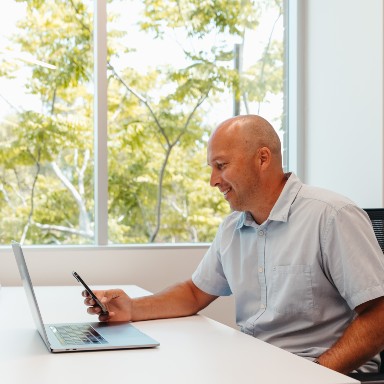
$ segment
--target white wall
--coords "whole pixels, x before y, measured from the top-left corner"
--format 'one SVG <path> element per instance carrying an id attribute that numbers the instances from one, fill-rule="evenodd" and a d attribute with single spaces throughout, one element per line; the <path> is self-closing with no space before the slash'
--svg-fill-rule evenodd
<path id="1" fill-rule="evenodd" d="M 305 136 L 304 141 L 304 178 L 307 183 L 332 189 L 350 197 L 362 207 L 382 207 L 384 202 L 383 183 L 383 0 L 305 0 L 306 11 L 304 46 L 304 73 L 303 116 Z"/>
<path id="2" fill-rule="evenodd" d="M 70 273 L 75 269 L 91 285 L 111 285 L 136 284 L 149 291 L 156 292 L 168 286 L 190 278 L 206 250 L 206 245 L 188 247 L 172 246 L 158 246 L 138 247 L 132 246 L 98 247 L 68 247 L 64 248 L 46 247 L 42 248 L 34 247 L 24 247 L 24 253 L 28 263 L 33 282 L 37 285 L 73 285 L 78 284 Z M 202 312 L 204 314 L 226 324 L 236 328 L 235 320 L 234 301 L 232 297 L 225 297 L 217 300 Z M 3 286 L 11 286 L 20 285 L 20 279 L 16 264 L 10 247 L 0 249 L 0 281 Z"/>

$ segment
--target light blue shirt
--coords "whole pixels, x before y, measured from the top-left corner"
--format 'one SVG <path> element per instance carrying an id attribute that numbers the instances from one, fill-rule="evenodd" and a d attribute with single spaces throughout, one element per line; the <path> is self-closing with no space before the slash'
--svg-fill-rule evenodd
<path id="1" fill-rule="evenodd" d="M 266 221 L 259 226 L 248 212 L 233 212 L 222 223 L 212 244 L 191 278 L 196 286 L 207 293 L 218 296 L 234 294 L 236 303 L 236 321 L 243 332 L 306 358 L 316 358 L 328 349 L 342 334 L 355 315 L 354 308 L 362 303 L 384 295 L 384 257 L 376 239 L 368 216 L 350 200 L 333 192 L 303 184 L 295 174 L 291 174 L 280 196 Z M 375 363 L 366 365 L 363 370 L 377 370 L 377 358 Z"/>

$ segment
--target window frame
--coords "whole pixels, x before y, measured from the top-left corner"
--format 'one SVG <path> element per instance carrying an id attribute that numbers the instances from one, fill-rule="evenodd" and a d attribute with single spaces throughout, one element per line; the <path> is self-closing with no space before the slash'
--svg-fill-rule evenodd
<path id="1" fill-rule="evenodd" d="M 108 110 L 107 95 L 107 0 L 94 0 L 94 71 L 95 75 L 94 88 L 95 97 L 94 102 L 94 175 L 95 233 L 94 246 L 108 246 L 108 166 L 107 149 L 108 129 L 107 114 Z M 302 107 L 304 90 L 302 78 L 304 65 L 302 60 L 303 34 L 304 25 L 302 21 L 305 10 L 303 0 L 284 0 L 284 17 L 286 21 L 285 42 L 286 46 L 285 65 L 287 69 L 285 77 L 285 107 L 287 130 L 286 129 L 288 154 L 287 161 L 287 169 L 294 172 L 300 177 L 304 177 L 304 147 L 303 120 Z M 155 248 L 173 247 L 173 244 L 123 244 L 122 246 L 146 247 Z M 188 248 L 192 246 L 205 247 L 205 243 L 181 243 L 176 246 Z"/>
<path id="2" fill-rule="evenodd" d="M 304 181 L 306 176 L 305 163 L 305 117 L 304 112 L 305 78 L 304 47 L 306 5 L 305 0 L 285 0 L 284 7 L 284 15 L 287 22 L 285 33 L 286 45 L 285 64 L 287 69 L 286 74 L 286 87 L 285 100 L 287 119 L 287 145 L 288 149 L 287 164 L 287 169 L 292 172 L 295 172 L 298 177 Z"/>
<path id="3" fill-rule="evenodd" d="M 108 110 L 107 93 L 107 0 L 93 0 L 94 10 L 94 34 L 93 38 L 94 42 L 94 182 L 95 236 L 93 244 L 85 245 L 43 245 L 39 244 L 26 246 L 36 251 L 43 249 L 69 249 L 73 250 L 86 248 L 90 250 L 107 249 L 121 249 L 138 250 L 143 249 L 154 250 L 158 249 L 203 250 L 208 247 L 210 243 L 167 243 L 135 244 L 108 244 L 108 183 L 107 114 Z M 287 129 L 287 138 L 286 142 L 288 148 L 287 169 L 294 172 L 304 180 L 305 177 L 304 161 L 305 157 L 304 148 L 304 115 L 303 111 L 304 89 L 304 72 L 305 64 L 303 59 L 304 43 L 304 30 L 305 0 L 284 0 L 284 17 L 286 21 L 285 41 L 286 47 L 285 63 L 286 67 L 285 84 L 285 109 Z M 0 249 L 10 248 L 8 245 L 0 245 Z"/>
<path id="4" fill-rule="evenodd" d="M 107 151 L 108 129 L 107 114 L 108 110 L 107 95 L 107 0 L 94 0 L 94 69 L 94 163 L 94 197 L 95 217 L 94 244 L 101 246 L 108 244 L 108 149 Z"/>

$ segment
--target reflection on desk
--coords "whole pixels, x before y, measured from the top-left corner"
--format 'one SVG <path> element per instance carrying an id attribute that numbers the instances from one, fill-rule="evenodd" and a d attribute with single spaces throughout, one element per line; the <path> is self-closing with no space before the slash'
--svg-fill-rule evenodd
<path id="1" fill-rule="evenodd" d="M 19 287 L 3 287 L 0 291 L 0 306 L 1 310 L 0 327 L 0 381 L 5 384 L 46 383 L 101 383 L 162 383 L 173 384 L 206 383 L 235 384 L 239 383 L 294 384 L 351 384 L 357 381 L 284 351 L 203 316 L 141 322 L 136 322 L 135 326 L 159 341 L 161 345 L 157 349 L 86 352 L 55 354 L 49 353 L 34 326 L 23 289 Z M 80 295 L 81 287 L 37 287 L 36 292 L 44 322 L 87 322 L 96 318 L 87 314 Z M 132 296 L 140 296 L 150 293 L 135 286 L 125 286 L 124 289 Z"/>

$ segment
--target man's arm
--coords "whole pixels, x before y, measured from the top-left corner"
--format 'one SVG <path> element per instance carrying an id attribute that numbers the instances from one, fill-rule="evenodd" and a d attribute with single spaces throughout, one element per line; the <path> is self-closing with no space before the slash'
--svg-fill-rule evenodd
<path id="1" fill-rule="evenodd" d="M 318 358 L 320 364 L 339 372 L 346 374 L 361 366 L 380 351 L 384 349 L 384 296 L 362 304 L 354 309 L 359 314 L 347 328 L 344 333 L 336 343 L 327 351 Z"/>
<path id="2" fill-rule="evenodd" d="M 88 313 L 99 315 L 99 321 L 135 321 L 166 318 L 181 317 L 195 314 L 215 300 L 217 296 L 210 295 L 199 289 L 191 279 L 175 285 L 153 295 L 131 299 L 123 290 L 117 289 L 102 291 L 93 291 L 96 295 L 106 306 L 109 312 L 109 316 L 100 314 L 100 308 L 96 306 L 94 301 L 89 296 L 85 290 L 82 295 L 86 297 L 84 303 L 89 306 Z"/>

